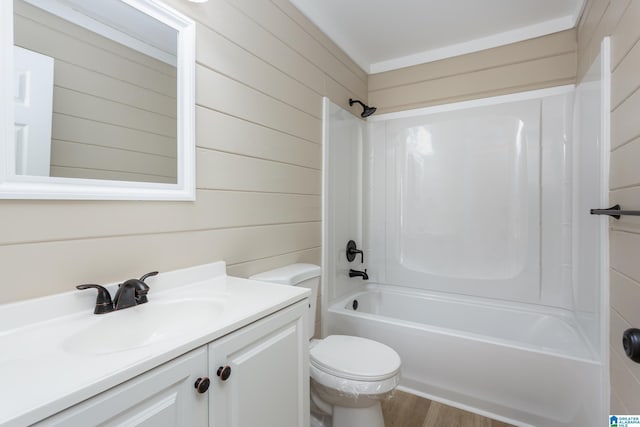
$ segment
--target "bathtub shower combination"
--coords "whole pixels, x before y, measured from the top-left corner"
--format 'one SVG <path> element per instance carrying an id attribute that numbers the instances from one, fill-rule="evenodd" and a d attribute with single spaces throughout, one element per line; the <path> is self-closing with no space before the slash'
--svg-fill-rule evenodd
<path id="1" fill-rule="evenodd" d="M 325 100 L 323 304 L 323 333 L 356 335 L 377 340 L 394 348 L 402 356 L 401 388 L 423 396 L 518 425 L 542 427 L 603 425 L 608 403 L 606 297 L 602 289 L 601 252 L 606 236 L 601 230 L 602 218 L 588 216 L 589 204 L 600 205 L 604 193 L 599 170 L 602 161 L 598 110 L 599 86 L 563 87 L 370 118 L 366 124 Z M 353 238 L 364 251 L 364 260 L 347 261 L 346 242 Z M 369 281 L 347 276 L 350 268 L 368 271 Z"/>
<path id="2" fill-rule="evenodd" d="M 590 426 L 598 417 L 595 405 L 599 404 L 600 368 L 570 317 L 560 312 L 536 310 L 499 303 L 436 295 L 421 291 L 403 289 L 396 286 L 370 285 L 366 289 L 335 303 L 329 310 L 329 330 L 335 334 L 355 334 L 387 344 L 400 354 L 402 362 L 402 386 L 409 391 L 494 418 L 534 426 Z M 353 301 L 358 301 L 358 310 L 352 310 Z"/>

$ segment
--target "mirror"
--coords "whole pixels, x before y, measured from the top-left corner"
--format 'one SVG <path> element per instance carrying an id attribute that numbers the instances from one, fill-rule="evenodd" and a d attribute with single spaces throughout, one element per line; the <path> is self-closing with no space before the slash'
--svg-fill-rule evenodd
<path id="1" fill-rule="evenodd" d="M 8 115 L 3 115 L 1 148 L 0 198 L 131 199 L 162 200 L 193 200 L 195 196 L 194 93 L 195 25 L 190 19 L 153 0 L 15 0 L 2 3 L 2 58 L 0 98 Z"/>

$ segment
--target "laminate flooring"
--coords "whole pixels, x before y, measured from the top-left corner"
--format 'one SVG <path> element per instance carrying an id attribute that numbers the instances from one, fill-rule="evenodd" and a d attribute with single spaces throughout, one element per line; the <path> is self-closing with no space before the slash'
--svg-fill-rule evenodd
<path id="1" fill-rule="evenodd" d="M 476 414 L 451 407 L 410 394 L 396 390 L 391 398 L 382 402 L 382 408 L 385 421 L 385 427 L 513 427 L 512 425 L 490 419 Z"/>

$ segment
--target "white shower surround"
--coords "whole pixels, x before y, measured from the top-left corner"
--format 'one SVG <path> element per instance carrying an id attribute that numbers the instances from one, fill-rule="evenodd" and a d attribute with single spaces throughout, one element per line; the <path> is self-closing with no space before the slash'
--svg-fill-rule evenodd
<path id="1" fill-rule="evenodd" d="M 598 286 L 605 274 L 599 274 L 587 284 L 571 278 L 579 264 L 596 259 L 607 242 L 596 240 L 595 256 L 586 254 L 575 235 L 595 227 L 597 234 L 606 220 L 582 215 L 585 203 L 602 203 L 604 190 L 588 197 L 576 197 L 576 186 L 586 177 L 572 163 L 595 161 L 591 158 L 579 158 L 572 144 L 574 86 L 567 86 L 371 117 L 367 125 L 325 99 L 324 141 L 323 306 L 323 334 L 342 333 L 374 338 L 395 348 L 403 359 L 403 388 L 427 397 L 525 426 L 597 426 L 606 414 L 608 401 L 607 383 L 606 294 Z M 397 231 L 388 221 L 402 207 L 401 184 L 387 172 L 396 172 L 398 147 L 387 142 L 389 122 L 410 121 L 416 116 L 455 117 L 462 111 L 480 111 L 484 109 L 508 115 L 522 114 L 527 137 L 520 143 L 529 155 L 519 163 L 526 168 L 527 204 L 535 203 L 524 227 L 537 242 L 525 244 L 526 260 L 519 268 L 504 271 L 520 273 L 530 268 L 523 278 L 515 274 L 474 281 L 469 277 L 439 277 L 403 270 L 398 251 Z M 348 239 L 355 239 L 365 252 L 365 263 L 347 263 L 344 249 Z M 348 269 L 368 268 L 372 285 L 347 277 Z M 543 335 L 554 335 L 559 340 L 571 336 L 572 346 L 555 346 L 538 340 Z M 364 303 L 358 312 L 349 308 L 355 296 Z M 521 329 L 521 335 L 504 336 L 503 332 Z M 602 143 L 590 155 L 601 156 Z M 477 359 L 459 360 L 474 354 L 482 356 Z M 578 101 L 589 98 L 581 95 L 578 87 Z M 590 279 L 578 274 L 581 281 Z"/>

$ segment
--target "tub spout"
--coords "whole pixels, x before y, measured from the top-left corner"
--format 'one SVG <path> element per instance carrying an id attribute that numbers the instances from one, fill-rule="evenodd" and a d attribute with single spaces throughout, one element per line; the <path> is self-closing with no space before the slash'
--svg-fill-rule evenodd
<path id="1" fill-rule="evenodd" d="M 369 278 L 367 272 L 367 270 L 361 271 L 350 269 L 349 272 L 349 276 L 350 278 L 357 277 L 362 277 L 362 280 L 368 280 Z"/>

